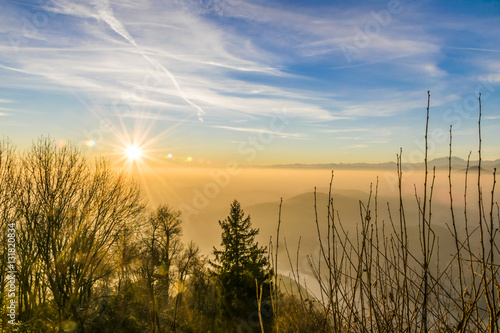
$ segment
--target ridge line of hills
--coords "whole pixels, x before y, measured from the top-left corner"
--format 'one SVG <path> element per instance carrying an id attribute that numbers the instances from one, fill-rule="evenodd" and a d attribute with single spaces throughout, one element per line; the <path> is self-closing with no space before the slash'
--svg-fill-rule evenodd
<path id="1" fill-rule="evenodd" d="M 396 170 L 396 162 L 383 162 L 381 163 L 330 163 L 308 164 L 299 163 L 289 164 L 277 164 L 265 166 L 262 168 L 276 168 L 299 169 L 357 169 L 362 170 L 366 169 L 389 170 Z M 436 169 L 448 169 L 449 165 L 449 157 L 441 157 L 430 160 L 428 163 L 428 168 L 436 167 Z M 467 166 L 467 161 L 459 157 L 452 156 L 452 169 L 456 171 L 459 170 L 465 170 Z M 500 168 L 500 158 L 495 160 L 481 160 L 481 170 L 487 170 L 495 168 Z M 424 167 L 424 162 L 410 163 L 403 161 L 402 165 L 403 169 L 418 169 Z M 473 171 L 478 168 L 478 160 L 471 160 L 469 163 L 469 170 Z"/>

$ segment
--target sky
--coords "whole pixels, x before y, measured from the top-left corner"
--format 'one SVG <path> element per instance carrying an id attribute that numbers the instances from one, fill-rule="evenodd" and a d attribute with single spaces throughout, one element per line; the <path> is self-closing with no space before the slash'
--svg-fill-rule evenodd
<path id="1" fill-rule="evenodd" d="M 0 133 L 22 150 L 42 135 L 51 137 L 61 145 L 72 142 L 90 155 L 103 155 L 118 161 L 124 161 L 126 146 L 137 145 L 146 162 L 172 165 L 223 166 L 235 162 L 239 165 L 263 165 L 305 163 L 374 163 L 394 161 L 401 147 L 405 162 L 422 161 L 428 90 L 431 94 L 429 148 L 431 158 L 448 155 L 449 127 L 453 125 L 453 154 L 466 159 L 470 150 L 477 155 L 478 92 L 482 92 L 482 121 L 483 159 L 500 159 L 500 1 L 429 1 L 391 0 L 387 1 L 219 0 L 119 0 L 55 0 L 25 1 L 3 0 L 0 4 Z"/>

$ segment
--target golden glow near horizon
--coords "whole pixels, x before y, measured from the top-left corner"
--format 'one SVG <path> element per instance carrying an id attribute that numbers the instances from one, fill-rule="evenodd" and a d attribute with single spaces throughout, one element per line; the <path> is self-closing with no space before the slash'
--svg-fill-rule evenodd
<path id="1" fill-rule="evenodd" d="M 155 119 L 146 121 L 139 119 L 134 120 L 132 124 L 126 124 L 125 119 L 119 118 L 120 127 L 115 127 L 111 133 L 114 138 L 108 144 L 112 151 L 111 155 L 115 166 L 122 170 L 127 174 L 131 176 L 139 182 L 146 196 L 151 202 L 155 202 L 155 199 L 151 192 L 150 188 L 152 184 L 159 185 L 163 191 L 174 197 L 177 195 L 170 188 L 170 184 L 165 181 L 158 173 L 159 167 L 169 169 L 174 163 L 174 155 L 165 148 L 166 144 L 165 141 L 171 130 L 171 126 L 159 133 L 152 134 L 151 131 L 156 121 Z M 88 143 L 89 148 L 95 146 Z"/>

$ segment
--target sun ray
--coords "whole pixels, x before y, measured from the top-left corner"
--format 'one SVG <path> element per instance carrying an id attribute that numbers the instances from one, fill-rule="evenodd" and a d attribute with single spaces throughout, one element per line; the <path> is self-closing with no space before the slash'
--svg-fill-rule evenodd
<path id="1" fill-rule="evenodd" d="M 153 132 L 163 113 L 161 110 L 152 110 L 152 115 L 157 116 L 150 119 L 141 115 L 148 115 L 148 110 L 143 109 L 137 110 L 135 114 L 125 113 L 118 110 L 111 114 L 104 109 L 92 107 L 81 99 L 80 101 L 89 112 L 99 121 L 111 124 L 106 132 L 101 132 L 100 137 L 96 137 L 91 146 L 88 142 L 89 138 L 82 142 L 86 145 L 87 149 L 92 149 L 111 160 L 114 167 L 123 171 L 139 182 L 147 199 L 155 204 L 159 204 L 158 200 L 162 200 L 166 197 L 181 202 L 182 198 L 176 191 L 171 188 L 171 184 L 161 175 L 161 170 L 179 167 L 178 163 L 171 158 L 167 158 L 167 152 L 171 152 L 175 148 L 164 145 L 169 136 L 181 126 L 195 119 L 197 115 L 191 114 L 169 121 L 169 126 L 158 132 Z M 111 136 L 106 138 L 107 132 Z"/>

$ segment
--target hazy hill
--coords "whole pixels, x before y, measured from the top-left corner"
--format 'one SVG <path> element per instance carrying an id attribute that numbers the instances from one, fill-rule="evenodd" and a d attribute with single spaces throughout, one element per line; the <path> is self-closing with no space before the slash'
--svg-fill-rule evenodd
<path id="1" fill-rule="evenodd" d="M 302 271 L 307 273 L 309 269 L 306 256 L 319 254 L 319 249 L 314 196 L 314 192 L 307 192 L 284 200 L 282 205 L 280 234 L 279 269 L 287 272 L 290 268 L 284 241 L 286 241 L 292 261 L 295 265 L 297 248 L 300 239 L 300 247 L 299 264 Z M 228 214 L 229 205 L 209 206 L 198 216 L 193 216 L 189 224 L 184 227 L 185 238 L 196 242 L 205 254 L 211 253 L 213 246 L 218 246 L 220 242 L 220 228 L 217 221 L 224 219 Z M 361 224 L 360 211 L 360 200 L 366 205 L 368 198 L 368 194 L 362 191 L 350 190 L 341 190 L 333 193 L 333 199 L 336 223 L 340 220 L 345 231 L 354 236 Z M 275 243 L 279 212 L 279 199 L 256 204 L 242 205 L 246 215 L 250 214 L 253 226 L 260 229 L 258 240 L 261 245 L 268 245 L 271 236 Z M 388 209 L 388 202 L 391 208 L 391 213 L 395 223 L 399 223 L 399 205 L 396 197 L 382 197 L 378 197 L 378 207 L 377 212 L 379 227 L 385 222 L 386 230 L 391 230 Z M 437 228 L 437 233 L 442 237 L 441 246 L 446 244 L 445 248 L 449 248 L 450 243 L 445 238 L 449 233 L 444 224 L 449 222 L 449 205 L 435 201 L 432 207 L 433 213 L 433 223 Z M 404 198 L 406 219 L 409 227 L 410 243 L 419 247 L 418 230 L 418 210 L 414 197 L 409 196 Z M 326 240 L 327 213 L 328 193 L 320 192 L 316 194 L 316 206 L 318 219 L 323 237 Z M 372 196 L 370 207 L 373 222 L 375 217 L 375 202 Z M 272 197 L 273 193 L 263 192 L 264 197 Z M 457 220 L 461 221 L 461 216 L 457 216 Z M 249 191 L 248 195 L 257 194 Z M 249 199 L 241 200 L 242 204 Z"/>
<path id="2" fill-rule="evenodd" d="M 354 170 L 396 170 L 396 162 L 386 162 L 384 163 L 336 163 L 314 164 L 284 164 L 267 166 L 270 168 L 281 168 L 304 169 L 330 169 L 341 170 L 345 169 Z M 441 170 L 448 169 L 449 165 L 449 157 L 441 157 L 428 161 L 428 167 L 431 168 L 436 167 L 436 169 Z M 467 161 L 459 157 L 454 156 L 452 159 L 452 168 L 455 170 L 461 170 L 466 169 Z M 482 161 L 482 168 L 487 171 L 491 171 L 495 168 L 500 168 L 500 159 L 492 161 Z M 403 162 L 403 169 L 420 169 L 424 167 L 424 163 L 409 163 Z M 472 160 L 468 163 L 470 164 L 470 169 L 477 169 L 478 161 L 476 160 Z"/>

